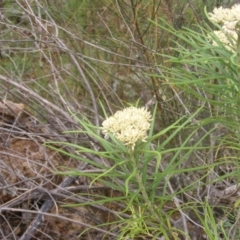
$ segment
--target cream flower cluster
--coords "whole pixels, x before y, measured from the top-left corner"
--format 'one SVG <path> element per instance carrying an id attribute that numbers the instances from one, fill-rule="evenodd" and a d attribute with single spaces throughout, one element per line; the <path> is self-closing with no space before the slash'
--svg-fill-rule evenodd
<path id="1" fill-rule="evenodd" d="M 112 116 L 106 119 L 102 124 L 102 131 L 105 135 L 106 137 L 110 132 L 114 136 L 125 145 L 130 147 L 134 150 L 135 145 L 138 140 L 145 142 L 147 137 L 147 132 L 149 129 L 151 120 L 152 120 L 150 112 L 149 112 L 144 108 L 129 107 L 122 110 L 123 111 L 118 111 Z"/>
<path id="2" fill-rule="evenodd" d="M 234 52 L 235 52 L 237 39 L 238 37 L 236 32 L 234 31 L 230 33 L 231 32 L 215 31 L 214 32 L 214 33 L 217 37 L 225 46 L 229 51 Z M 218 43 L 216 41 L 212 40 L 212 44 L 215 46 L 218 46 Z M 231 41 L 230 42 L 229 37 L 231 37 Z"/>
<path id="3" fill-rule="evenodd" d="M 209 13 L 209 18 L 212 22 L 220 24 L 222 27 L 222 31 L 214 31 L 214 32 L 221 42 L 223 42 L 227 48 L 228 49 L 234 52 L 236 47 L 236 44 L 238 36 L 235 30 L 236 23 L 240 20 L 240 4 L 236 4 L 231 8 L 226 8 L 218 7 L 220 8 L 215 8 L 212 13 Z M 213 39 L 213 45 L 217 45 L 217 44 Z M 230 37 L 232 41 L 229 40 Z"/>
<path id="4" fill-rule="evenodd" d="M 226 22 L 230 22 L 239 21 L 240 19 L 240 4 L 235 4 L 237 5 L 233 5 L 232 8 L 225 8 L 221 7 L 217 8 L 214 8 L 213 13 L 209 13 L 210 20 L 211 20 L 216 23 L 223 24 L 228 23 Z"/>

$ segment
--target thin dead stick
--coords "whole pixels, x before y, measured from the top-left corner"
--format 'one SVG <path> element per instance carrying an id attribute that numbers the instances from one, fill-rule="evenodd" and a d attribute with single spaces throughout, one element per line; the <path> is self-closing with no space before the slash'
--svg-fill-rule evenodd
<path id="1" fill-rule="evenodd" d="M 44 202 L 37 215 L 33 220 L 21 237 L 19 240 L 30 240 L 36 231 L 38 227 L 40 227 L 42 222 L 44 221 L 44 213 L 48 212 L 51 209 L 53 205 L 54 204 L 53 199 L 50 198 Z M 59 187 L 55 189 L 55 192 L 61 192 L 61 188 L 62 189 L 69 186 L 77 177 L 67 177 L 59 186 Z M 78 170 L 82 170 L 86 168 L 88 164 L 86 163 L 85 163 L 80 167 L 79 166 Z"/>
<path id="2" fill-rule="evenodd" d="M 83 80 L 90 95 L 92 101 L 93 107 L 95 113 L 94 118 L 95 116 L 95 125 L 98 126 L 99 126 L 99 117 L 97 104 L 95 95 L 94 94 L 93 90 L 84 72 L 77 59 L 68 49 L 66 45 L 58 36 L 58 27 L 57 25 L 49 13 L 47 11 L 45 12 L 51 21 L 51 25 L 53 25 L 55 29 L 55 39 L 56 43 L 64 49 L 66 50 L 66 53 L 68 53 L 73 62 L 81 76 Z M 49 32 L 48 31 L 41 21 L 38 20 L 38 16 L 37 18 L 36 15 L 34 15 L 30 5 L 28 5 L 28 9 L 31 9 L 31 13 L 30 14 L 33 19 L 34 17 L 35 22 L 38 22 L 38 24 L 45 32 Z M 37 4 L 42 8 L 43 8 L 40 3 Z"/>
<path id="3" fill-rule="evenodd" d="M 116 237 L 117 235 L 113 233 L 97 227 L 95 226 L 90 225 L 82 222 L 76 221 L 76 220 L 54 214 L 48 213 L 44 212 L 46 213 L 41 213 L 42 218 L 44 218 L 44 216 L 57 217 L 63 220 L 66 220 L 70 222 L 84 226 L 85 228 L 94 229 L 98 231 L 109 235 L 114 236 Z M 22 209 L 20 210 L 17 208 L 3 208 L 4 212 L 5 211 L 20 212 L 18 211 L 29 213 L 35 214 L 37 212 L 35 211 Z M 20 239 L 22 239 L 21 237 Z M 26 237 L 25 239 L 27 239 Z"/>
<path id="4" fill-rule="evenodd" d="M 0 81 L 2 81 L 8 84 L 10 84 L 15 87 L 19 90 L 20 90 L 33 97 L 37 100 L 38 100 L 41 105 L 46 107 L 47 106 L 51 107 L 54 110 L 59 113 L 63 116 L 68 120 L 71 122 L 75 122 L 74 121 L 72 117 L 71 118 L 69 114 L 58 107 L 40 96 L 30 89 L 27 88 L 9 78 L 6 77 L 2 75 L 0 75 Z"/>

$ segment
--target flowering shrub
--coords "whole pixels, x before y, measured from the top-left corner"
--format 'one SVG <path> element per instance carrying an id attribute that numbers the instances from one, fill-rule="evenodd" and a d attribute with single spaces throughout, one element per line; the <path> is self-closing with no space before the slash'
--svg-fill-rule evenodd
<path id="1" fill-rule="evenodd" d="M 222 27 L 222 31 L 214 31 L 215 34 L 219 39 L 226 47 L 228 49 L 233 52 L 236 50 L 236 44 L 238 37 L 237 33 L 236 32 L 236 25 L 239 20 L 240 22 L 240 4 L 236 4 L 231 8 L 226 8 L 224 9 L 223 7 L 215 8 L 212 13 L 209 13 L 209 19 L 213 22 L 221 25 Z M 218 45 L 214 40 L 212 41 L 213 45 Z M 231 41 L 229 39 L 230 37 Z"/>
<path id="2" fill-rule="evenodd" d="M 129 107 L 122 110 L 123 111 L 118 111 L 112 116 L 106 119 L 102 124 L 102 131 L 105 135 L 106 136 L 110 133 L 120 141 L 131 148 L 134 149 L 135 145 L 138 140 L 145 142 L 147 137 L 147 132 L 150 128 L 151 114 L 144 108 Z"/>

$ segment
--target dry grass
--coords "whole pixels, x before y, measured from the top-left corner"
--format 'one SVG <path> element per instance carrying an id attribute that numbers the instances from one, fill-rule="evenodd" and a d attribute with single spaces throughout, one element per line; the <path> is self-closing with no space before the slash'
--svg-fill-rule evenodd
<path id="1" fill-rule="evenodd" d="M 151 24 L 147 19 L 157 21 L 161 15 L 176 27 L 180 28 L 182 17 L 186 12 L 192 20 L 200 21 L 201 17 L 195 6 L 181 0 L 180 8 L 174 8 L 169 1 L 150 1 L 139 3 L 132 1 L 105 1 L 93 4 L 83 1 L 73 13 L 65 11 L 66 5 L 57 1 L 50 5 L 43 1 L 15 0 L 2 4 L 0 12 L 1 42 L 0 92 L 2 96 L 0 102 L 0 128 L 1 132 L 0 147 L 1 156 L 0 163 L 0 239 L 77 239 L 78 235 L 84 232 L 80 239 L 117 239 L 119 228 L 117 224 L 100 226 L 118 219 L 119 215 L 126 219 L 131 217 L 130 213 L 120 213 L 124 206 L 115 202 L 101 205 L 63 208 L 63 204 L 90 202 L 99 196 L 113 197 L 118 196 L 118 192 L 105 186 L 96 184 L 89 190 L 89 179 L 81 177 L 65 177 L 53 174 L 63 166 L 83 171 L 91 169 L 87 164 L 44 147 L 46 141 L 68 142 L 97 149 L 99 144 L 85 134 L 63 134 L 64 131 L 82 128 L 71 115 L 70 111 L 80 116 L 84 114 L 97 126 L 101 125 L 103 112 L 99 106 L 99 99 L 103 103 L 108 112 L 112 113 L 121 108 L 140 99 L 140 104 L 152 108 L 157 101 L 158 105 L 156 129 L 163 129 L 171 124 L 183 114 L 191 115 L 198 108 L 188 103 L 202 104 L 195 99 L 189 98 L 175 86 L 168 84 L 161 71 L 161 64 L 165 64 L 163 58 L 158 53 L 172 54 L 170 39 L 170 35 Z M 224 187 L 220 190 L 212 189 L 212 199 L 217 199 L 215 202 L 233 206 L 239 188 Z M 213 163 L 216 152 L 210 151 L 203 156 L 197 151 L 192 154 L 192 164 L 208 157 Z M 168 145 L 172 147 L 182 145 L 182 136 L 179 136 Z M 168 184 L 170 190 L 174 192 L 179 186 L 176 179 Z M 174 198 L 180 201 L 164 206 L 172 210 L 183 199 Z M 183 216 L 179 212 L 170 216 L 175 222 Z M 197 224 L 188 224 L 188 228 L 194 231 Z M 63 149 L 70 153 L 74 153 L 74 149 L 70 147 Z M 95 159 L 91 154 L 82 154 L 85 158 Z M 202 127 L 197 134 L 202 135 L 206 129 Z M 152 239 L 148 235 L 138 239 Z M 211 106 L 207 104 L 207 112 L 211 110 Z M 210 142 L 215 148 L 216 142 Z M 219 150 L 225 146 L 219 144 Z M 225 152 L 217 157 L 222 158 Z M 205 235 L 198 229 L 201 236 Z M 200 89 L 195 90 L 203 94 Z M 163 239 L 160 235 L 157 239 Z"/>

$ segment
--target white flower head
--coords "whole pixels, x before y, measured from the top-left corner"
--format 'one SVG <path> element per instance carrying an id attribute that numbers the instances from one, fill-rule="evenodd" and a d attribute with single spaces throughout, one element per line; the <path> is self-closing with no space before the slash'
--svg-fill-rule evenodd
<path id="1" fill-rule="evenodd" d="M 222 31 L 214 31 L 214 33 L 217 37 L 225 46 L 228 50 L 233 52 L 235 51 L 235 47 L 237 39 L 237 37 L 238 37 L 236 32 L 234 31 L 229 32 L 225 33 Z M 212 38 L 212 43 L 214 46 L 218 46 L 218 43 L 214 40 Z M 230 37 L 232 41 L 229 40 Z"/>
<path id="2" fill-rule="evenodd" d="M 210 20 L 216 23 L 223 24 L 223 25 L 227 22 L 232 22 L 236 21 L 236 22 L 240 20 L 240 4 L 236 4 L 231 8 L 222 8 L 224 7 L 214 8 L 214 9 L 212 13 L 209 13 Z"/>
<path id="3" fill-rule="evenodd" d="M 151 123 L 150 125 L 151 119 L 152 121 L 150 112 L 148 112 L 146 108 L 129 107 L 122 110 L 123 111 L 118 111 L 112 116 L 106 119 L 102 124 L 102 131 L 105 135 L 106 136 L 110 133 L 125 145 L 130 147 L 134 150 L 135 145 L 138 140 L 145 142 L 147 137 L 147 131 L 149 130 Z"/>
<path id="4" fill-rule="evenodd" d="M 212 13 L 209 13 L 210 20 L 221 25 L 222 25 L 222 31 L 214 31 L 215 33 L 218 37 L 220 41 L 224 43 L 227 49 L 234 52 L 236 47 L 236 43 L 238 38 L 238 36 L 236 32 L 236 25 L 239 20 L 240 22 L 240 4 L 236 4 L 231 8 L 226 8 L 218 7 L 220 8 L 215 8 Z M 213 45 L 217 45 L 217 43 L 213 40 L 212 39 Z M 232 42 L 229 41 L 229 38 L 231 38 Z"/>

